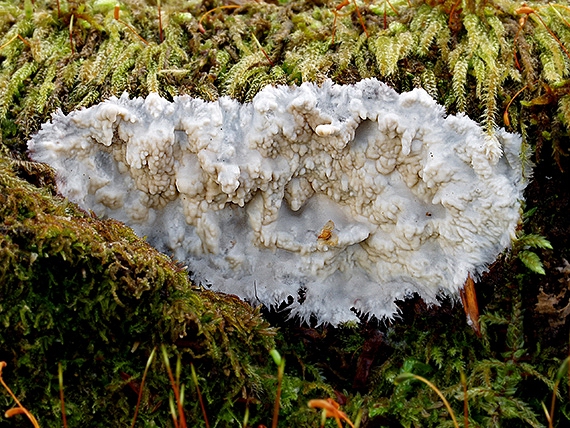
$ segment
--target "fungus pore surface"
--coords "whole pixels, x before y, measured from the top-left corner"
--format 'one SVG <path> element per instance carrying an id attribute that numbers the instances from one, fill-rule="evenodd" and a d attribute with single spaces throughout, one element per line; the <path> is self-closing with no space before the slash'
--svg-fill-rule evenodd
<path id="1" fill-rule="evenodd" d="M 351 85 L 336 85 L 329 81 L 320 86 L 306 82 L 298 87 L 266 87 L 247 105 L 225 97 L 211 103 L 181 95 L 170 102 L 153 93 L 145 99 L 113 98 L 95 106 L 65 115 L 59 110 L 29 143 L 30 157 L 56 168 L 60 193 L 84 208 L 123 221 L 159 249 L 185 262 L 196 282 L 271 307 L 287 302 L 293 314 L 335 324 L 354 319 L 358 313 L 390 318 L 397 310 L 395 301 L 416 291 L 427 303 L 435 303 L 438 292 L 456 293 L 470 274 L 477 276 L 510 244 L 519 216 L 519 203 L 525 183 L 520 137 L 500 130 L 491 136 L 467 116 L 449 116 L 423 89 L 400 94 L 373 78 Z"/>

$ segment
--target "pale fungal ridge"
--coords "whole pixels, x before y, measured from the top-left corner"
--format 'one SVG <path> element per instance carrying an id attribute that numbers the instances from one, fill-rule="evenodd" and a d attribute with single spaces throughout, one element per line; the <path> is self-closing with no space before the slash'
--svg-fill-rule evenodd
<path id="1" fill-rule="evenodd" d="M 184 96 L 170 102 L 153 93 L 145 99 L 112 98 L 96 106 L 64 115 L 59 111 L 28 144 L 33 159 L 51 164 L 58 172 L 59 191 L 73 201 L 99 215 L 122 220 L 158 248 L 187 263 L 196 280 L 257 303 L 274 306 L 289 301 L 294 314 L 334 324 L 355 319 L 355 312 L 390 318 L 396 311 L 394 301 L 414 292 L 433 304 L 439 291 L 454 293 L 463 285 L 468 273 L 477 275 L 509 245 L 519 217 L 519 202 L 525 182 L 521 172 L 520 137 L 499 130 L 492 138 L 466 116 L 450 116 L 422 89 L 400 95 L 379 81 L 369 79 L 350 86 L 304 84 L 299 87 L 265 87 L 249 105 L 225 98 L 210 103 Z"/>

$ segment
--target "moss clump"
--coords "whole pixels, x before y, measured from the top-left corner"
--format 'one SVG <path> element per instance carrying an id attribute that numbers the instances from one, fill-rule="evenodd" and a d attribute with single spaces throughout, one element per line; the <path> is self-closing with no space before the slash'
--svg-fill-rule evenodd
<path id="1" fill-rule="evenodd" d="M 156 251 L 124 225 L 112 220 L 100 220 L 88 214 L 17 177 L 18 165 L 4 157 L 0 159 L 0 242 L 0 360 L 9 362 L 3 376 L 44 426 L 60 425 L 57 364 L 63 364 L 69 426 L 91 426 L 126 425 L 133 416 L 136 395 L 128 388 L 138 383 L 151 349 L 161 344 L 168 344 L 171 353 L 182 354 L 184 364 L 193 361 L 209 392 L 216 391 L 216 398 L 233 403 L 242 395 L 257 398 L 267 393 L 260 378 L 251 374 L 267 366 L 267 353 L 273 346 L 273 332 L 254 309 L 237 299 L 196 289 L 189 281 L 186 270 Z M 167 401 L 170 387 L 166 373 L 157 362 L 151 371 L 142 419 L 162 425 L 169 419 Z M 9 396 L 2 394 L 2 407 L 11 408 Z M 187 385 L 191 385 L 189 367 L 184 365 Z M 209 406 L 212 412 L 223 405 L 222 400 Z"/>
<path id="2" fill-rule="evenodd" d="M 351 2 L 336 13 L 337 2 L 284 1 L 279 4 L 249 2 L 227 8 L 219 1 L 190 2 L 172 1 L 162 6 L 160 22 L 157 5 L 127 0 L 116 10 L 114 3 L 101 0 L 81 2 L 61 1 L 59 10 L 50 2 L 40 0 L 23 5 L 12 0 L 2 2 L 0 50 L 0 116 L 6 143 L 21 149 L 24 141 L 57 106 L 66 111 L 93 104 L 106 97 L 127 91 L 134 96 L 157 92 L 166 97 L 188 94 L 210 100 L 224 94 L 246 102 L 267 84 L 295 84 L 332 78 L 341 84 L 374 76 L 387 81 L 399 91 L 422 87 L 452 112 L 466 112 L 492 132 L 505 116 L 514 129 L 525 134 L 531 106 L 550 110 L 557 124 L 551 144 L 562 151 L 555 140 L 567 134 L 570 118 L 568 79 L 570 75 L 570 10 L 563 4 L 532 4 L 524 7 L 514 0 L 375 1 L 364 7 Z"/>

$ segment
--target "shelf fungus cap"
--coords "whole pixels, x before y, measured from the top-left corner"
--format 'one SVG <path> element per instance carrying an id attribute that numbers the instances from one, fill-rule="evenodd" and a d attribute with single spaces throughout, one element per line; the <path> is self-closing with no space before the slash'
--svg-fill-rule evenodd
<path id="1" fill-rule="evenodd" d="M 499 130 L 491 136 L 465 115 L 451 116 L 420 88 L 400 95 L 378 80 L 366 79 L 354 85 L 304 84 L 299 87 L 266 87 L 247 105 L 225 97 L 213 103 L 181 95 L 170 102 L 153 93 L 145 99 L 113 98 L 95 106 L 65 115 L 58 111 L 28 144 L 32 159 L 50 164 L 57 170 L 59 191 L 84 208 L 124 222 L 158 248 L 187 263 L 194 280 L 219 291 L 235 294 L 254 303 L 275 306 L 288 303 L 292 314 L 307 320 L 337 324 L 362 316 L 391 317 L 397 312 L 395 301 L 417 292 L 427 303 L 437 303 L 437 293 L 457 294 L 469 274 L 476 277 L 509 245 L 519 218 L 519 205 L 526 182 L 520 136 Z"/>

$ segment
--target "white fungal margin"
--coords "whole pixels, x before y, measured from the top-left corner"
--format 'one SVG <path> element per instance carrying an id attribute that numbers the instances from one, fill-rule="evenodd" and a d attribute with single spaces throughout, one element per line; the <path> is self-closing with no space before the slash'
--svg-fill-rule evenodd
<path id="1" fill-rule="evenodd" d="M 59 111 L 28 144 L 32 159 L 50 164 L 57 170 L 59 191 L 83 208 L 123 221 L 152 244 L 186 262 L 195 279 L 218 290 L 273 307 L 291 299 L 292 314 L 334 324 L 355 319 L 355 311 L 381 318 L 390 317 L 397 311 L 394 301 L 416 292 L 429 303 L 435 303 L 438 292 L 456 293 L 469 274 L 477 276 L 509 245 L 519 217 L 519 204 L 525 184 L 520 137 L 501 130 L 490 136 L 465 115 L 451 116 L 420 88 L 400 95 L 378 80 L 368 79 L 351 86 L 336 85 L 329 81 L 320 86 L 306 83 L 298 87 L 266 87 L 247 105 L 225 97 L 210 103 L 184 96 L 168 101 L 153 93 L 145 99 L 130 99 L 127 94 L 65 116 Z"/>

